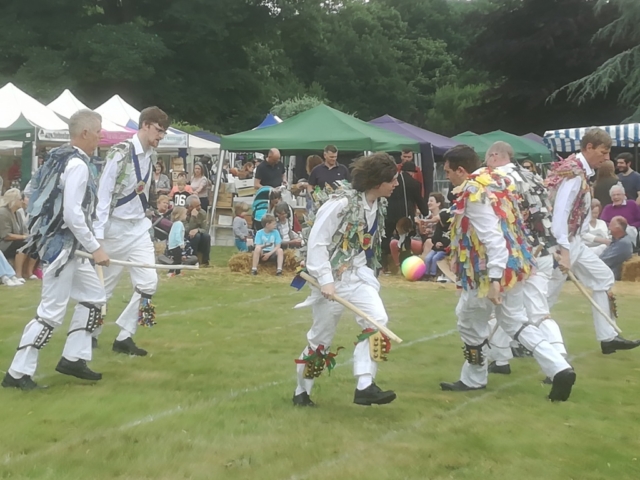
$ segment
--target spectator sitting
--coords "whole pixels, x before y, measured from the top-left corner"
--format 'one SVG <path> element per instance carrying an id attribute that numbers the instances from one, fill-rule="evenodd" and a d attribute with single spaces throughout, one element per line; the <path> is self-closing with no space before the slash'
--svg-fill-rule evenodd
<path id="1" fill-rule="evenodd" d="M 274 211 L 277 222 L 276 226 L 281 238 L 281 246 L 283 249 L 292 248 L 300 248 L 302 245 L 302 238 L 294 230 L 291 208 L 288 204 L 282 202 L 277 204 Z"/>
<path id="2" fill-rule="evenodd" d="M 166 195 L 170 193 L 171 189 L 170 181 L 167 175 L 164 174 L 164 165 L 160 162 L 156 162 L 154 169 L 154 178 L 156 189 L 156 195 Z"/>
<path id="3" fill-rule="evenodd" d="M 189 196 L 194 194 L 190 186 L 186 185 L 186 180 L 180 176 L 176 182 L 176 184 L 172 190 L 170 197 L 174 206 L 179 206 L 186 207 L 187 205 L 186 201 Z"/>
<path id="4" fill-rule="evenodd" d="M 408 256 L 412 253 L 418 255 L 422 252 L 423 243 L 419 238 L 414 238 L 417 236 L 413 223 L 409 217 L 404 217 L 397 221 L 394 238 L 393 237 L 390 242 L 390 253 L 396 266 L 400 266 L 401 262 L 405 258 L 401 258 L 401 252 L 410 252 L 402 257 Z"/>
<path id="5" fill-rule="evenodd" d="M 248 225 L 244 216 L 249 211 L 249 205 L 245 203 L 240 203 L 235 205 L 234 209 L 235 213 L 235 217 L 233 221 L 233 231 L 235 239 L 235 247 L 241 252 L 247 252 L 248 250 L 247 239 L 249 235 Z"/>
<path id="6" fill-rule="evenodd" d="M 307 213 L 311 212 L 314 208 L 314 204 L 313 199 L 311 192 L 312 186 L 310 189 L 308 180 L 314 168 L 323 163 L 323 161 L 321 157 L 317 155 L 309 155 L 306 160 L 306 179 L 300 179 L 295 187 L 301 196 L 306 196 L 306 207 Z M 292 193 L 294 190 L 292 187 Z"/>
<path id="7" fill-rule="evenodd" d="M 616 280 L 620 280 L 622 263 L 630 259 L 633 253 L 633 246 L 631 238 L 627 234 L 627 221 L 621 216 L 614 216 L 609 225 L 612 238 L 611 244 L 605 249 L 600 258 L 612 271 Z"/>
<path id="8" fill-rule="evenodd" d="M 184 186 L 183 190 L 190 194 L 193 194 L 193 191 L 190 185 L 187 185 L 186 174 L 185 172 L 180 172 L 176 181 L 173 187 L 169 193 L 169 198 L 173 200 L 175 193 L 179 191 L 180 182 Z M 177 205 L 180 206 L 186 206 L 184 205 Z"/>
<path id="9" fill-rule="evenodd" d="M 18 279 L 26 278 L 35 279 L 34 271 L 37 260 L 17 251 L 24 245 L 28 235 L 28 231 L 26 226 L 21 219 L 17 212 L 25 206 L 24 198 L 19 189 L 12 188 L 6 191 L 0 202 L 0 250 L 7 259 L 14 259 L 14 268 Z"/>
<path id="10" fill-rule="evenodd" d="M 170 198 L 166 195 L 160 195 L 157 200 L 157 209 L 152 212 L 153 232 L 153 238 L 159 241 L 167 240 L 172 226 L 170 204 Z"/>
<path id="11" fill-rule="evenodd" d="M 280 276 L 282 271 L 284 256 L 281 246 L 281 238 L 276 226 L 276 220 L 274 216 L 270 214 L 265 214 L 261 221 L 264 228 L 257 232 L 255 239 L 255 248 L 253 253 L 253 257 L 251 275 L 257 275 L 257 267 L 259 262 L 276 261 L 277 265 L 276 275 Z"/>
<path id="12" fill-rule="evenodd" d="M 208 230 L 207 213 L 201 208 L 200 201 L 197 195 L 192 195 L 187 198 L 188 221 L 186 225 L 187 235 L 189 237 L 191 246 L 198 257 L 198 260 L 201 267 L 208 267 L 210 258 L 211 240 Z"/>
<path id="13" fill-rule="evenodd" d="M 25 283 L 24 279 L 20 279 L 16 277 L 16 273 L 9 263 L 6 259 L 1 250 L 0 252 L 0 283 L 9 286 L 20 286 Z"/>
<path id="14" fill-rule="evenodd" d="M 608 205 L 612 203 L 610 195 L 610 189 L 620 181 L 615 173 L 615 164 L 610 160 L 606 160 L 600 167 L 597 173 L 595 182 L 592 189 L 593 193 L 592 198 L 599 200 L 601 206 L 600 211 Z"/>
<path id="15" fill-rule="evenodd" d="M 638 229 L 640 226 L 640 207 L 634 201 L 627 201 L 624 188 L 621 184 L 617 184 L 610 188 L 610 195 L 612 203 L 604 208 L 600 217 L 605 222 L 609 223 L 614 216 L 622 216 L 630 227 L 627 231 L 631 238 L 635 247 L 637 240 Z"/>
<path id="16" fill-rule="evenodd" d="M 438 213 L 435 217 L 437 220 L 435 224 L 434 232 L 431 238 L 431 249 L 424 258 L 425 263 L 427 268 L 426 273 L 427 279 L 435 279 L 438 271 L 438 267 L 437 262 L 445 258 L 447 249 L 450 245 L 449 232 L 450 222 L 449 224 L 450 215 L 447 209 L 441 209 L 444 198 L 440 193 L 433 193 L 429 198 L 430 209 L 440 209 Z"/>
<path id="17" fill-rule="evenodd" d="M 423 260 L 426 260 L 427 255 L 430 253 L 433 247 L 433 243 L 432 238 L 435 232 L 436 226 L 440 223 L 448 225 L 449 216 L 448 211 L 445 207 L 445 196 L 438 192 L 434 192 L 430 194 L 427 204 L 429 211 L 429 216 L 425 219 L 420 220 L 421 228 L 428 233 L 428 238 L 424 241 L 422 254 Z"/>
<path id="18" fill-rule="evenodd" d="M 603 251 L 611 242 L 608 229 L 606 223 L 598 218 L 601 211 L 600 201 L 594 198 L 591 203 L 591 218 L 588 226 L 588 230 L 581 235 L 582 239 L 587 247 L 589 247 L 596 255 L 600 256 Z"/>
<path id="19" fill-rule="evenodd" d="M 173 223 L 170 231 L 167 248 L 169 255 L 173 261 L 173 265 L 182 265 L 183 250 L 185 247 L 185 230 L 184 223 L 187 217 L 187 209 L 184 207 L 175 207 L 171 213 L 171 219 Z M 168 277 L 174 277 L 182 274 L 180 269 L 173 269 L 169 270 Z"/>

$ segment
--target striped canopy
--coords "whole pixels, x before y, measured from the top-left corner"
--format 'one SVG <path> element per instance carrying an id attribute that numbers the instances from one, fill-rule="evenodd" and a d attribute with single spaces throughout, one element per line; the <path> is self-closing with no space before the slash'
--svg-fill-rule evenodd
<path id="1" fill-rule="evenodd" d="M 594 127 L 584 127 L 580 128 L 575 128 L 547 131 L 544 133 L 544 142 L 550 149 L 559 152 L 575 152 L 580 150 L 580 140 L 587 130 Z M 640 143 L 640 123 L 633 124 L 604 126 L 599 127 L 606 131 L 613 138 L 613 147 L 623 147 L 630 148 Z"/>

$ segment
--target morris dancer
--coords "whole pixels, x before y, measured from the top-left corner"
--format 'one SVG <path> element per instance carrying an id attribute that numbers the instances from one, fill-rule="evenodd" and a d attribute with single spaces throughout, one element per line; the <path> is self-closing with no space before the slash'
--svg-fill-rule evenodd
<path id="1" fill-rule="evenodd" d="M 397 185 L 397 168 L 393 159 L 384 152 L 357 159 L 352 170 L 352 184 L 343 183 L 331 196 L 325 192 L 318 193 L 318 203 L 322 204 L 311 224 L 303 232 L 306 242 L 306 270 L 320 283 L 321 289 L 314 288 L 306 301 L 296 307 L 312 306 L 313 324 L 307 335 L 308 344 L 296 361 L 298 382 L 293 398 L 293 404 L 299 406 L 315 406 L 309 396 L 315 379 L 327 365 L 329 372 L 335 363 L 334 354 L 329 352 L 336 329 L 344 307 L 331 299 L 335 293 L 354 305 L 385 326 L 388 318 L 379 293 L 380 285 L 376 278 L 376 270 L 380 268 L 381 247 L 387 198 Z M 361 318 L 355 317 L 363 332 L 358 338 L 354 352 L 354 375 L 358 379 L 353 402 L 360 405 L 383 404 L 392 402 L 397 396 L 393 391 L 383 391 L 374 382 L 377 370 L 377 361 L 385 360 L 389 345 L 388 339 Z M 304 283 L 300 284 L 297 278 L 292 285 L 301 288 Z"/>
<path id="2" fill-rule="evenodd" d="M 513 162 L 514 150 L 508 143 L 499 141 L 494 143 L 486 153 L 486 163 L 489 168 L 494 168 L 507 175 L 511 180 L 521 199 L 519 206 L 526 226 L 527 240 L 536 257 L 536 271 L 524 281 L 523 293 L 524 297 L 524 304 L 529 322 L 538 327 L 546 339 L 563 357 L 567 354 L 559 326 L 551 317 L 547 300 L 549 283 L 554 270 L 552 251 L 557 243 L 551 232 L 551 205 L 542 178 L 530 171 L 525 170 Z M 490 341 L 488 356 L 494 361 L 489 364 L 489 373 L 510 373 L 509 361 L 512 357 L 510 339 L 498 325 Z"/>
<path id="3" fill-rule="evenodd" d="M 521 343 L 532 352 L 544 372 L 554 382 L 548 398 L 553 401 L 566 401 L 570 394 L 577 375 L 559 352 L 548 343 L 538 328 L 528 323 L 523 302 L 524 281 L 530 276 L 533 265 L 533 258 L 524 236 L 523 222 L 518 207 L 514 188 L 507 177 L 498 172 L 485 169 L 475 172 L 480 165 L 477 155 L 469 146 L 457 146 L 445 153 L 445 171 L 449 179 L 460 192 L 454 203 L 454 218 L 451 229 L 451 251 L 463 289 L 456 310 L 459 331 L 465 345 L 464 350 L 465 362 L 462 369 L 460 380 L 452 383 L 440 383 L 442 390 L 463 391 L 485 389 L 489 375 L 483 352 L 490 332 L 488 324 L 494 304 L 497 323 L 508 335 Z"/>
<path id="4" fill-rule="evenodd" d="M 100 307 L 106 303 L 105 291 L 89 261 L 75 256 L 76 249 L 90 252 L 98 265 L 108 265 L 110 260 L 90 229 L 95 212 L 97 190 L 94 177 L 89 166 L 90 156 L 98 146 L 101 130 L 101 116 L 89 110 L 80 110 L 71 116 L 69 123 L 70 144 L 52 150 L 46 161 L 33 178 L 33 191 L 28 209 L 31 233 L 23 252 L 29 254 L 37 253 L 45 266 L 42 287 L 42 295 L 36 317 L 27 324 L 12 363 L 2 382 L 2 386 L 30 390 L 38 387 L 32 378 L 37 367 L 39 350 L 47 344 L 55 328 L 62 324 L 70 297 L 78 301 L 70 325 L 62 356 L 56 367 L 57 372 L 88 380 L 100 380 L 102 375 L 89 369 L 86 362 L 92 359 L 91 334 L 101 322 Z"/>
<path id="5" fill-rule="evenodd" d="M 610 304 L 613 298 L 610 292 L 615 280 L 612 272 L 597 255 L 582 242 L 581 233 L 587 230 L 591 216 L 591 194 L 588 180 L 609 156 L 612 140 L 608 133 L 598 127 L 587 131 L 581 141 L 581 152 L 555 164 L 546 180 L 549 190 L 550 198 L 554 202 L 552 232 L 559 245 L 559 265 L 549 286 L 550 294 L 549 302 L 550 308 L 555 303 L 566 280 L 566 271 L 571 270 L 582 284 L 593 291 L 593 298 L 604 312 L 609 312 L 609 317 L 614 319 L 615 313 Z M 602 354 L 610 354 L 620 350 L 628 350 L 640 346 L 640 340 L 631 341 L 618 336 L 615 330 L 598 310 L 592 307 L 593 320 L 597 339 L 600 343 Z"/>
<path id="6" fill-rule="evenodd" d="M 157 107 L 148 107 L 141 112 L 139 120 L 139 132 L 130 140 L 113 146 L 107 155 L 106 162 L 99 182 L 97 216 L 94 232 L 111 258 L 119 260 L 148 264 L 155 264 L 155 254 L 149 231 L 152 225 L 145 213 L 148 207 L 148 197 L 152 177 L 154 149 L 165 135 L 170 123 L 167 114 Z M 134 290 L 131 300 L 116 322 L 121 329 L 112 346 L 114 352 L 140 356 L 145 356 L 147 351 L 137 346 L 132 339 L 139 325 L 150 326 L 154 324 L 154 308 L 150 301 L 157 288 L 157 272 L 152 269 L 130 267 L 129 271 Z M 123 271 L 123 267 L 113 265 L 105 270 L 105 284 L 107 299 L 111 297 Z"/>

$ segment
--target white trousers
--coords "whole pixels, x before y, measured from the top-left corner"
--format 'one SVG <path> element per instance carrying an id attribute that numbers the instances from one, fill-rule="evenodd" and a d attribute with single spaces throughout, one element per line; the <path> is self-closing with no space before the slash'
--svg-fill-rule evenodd
<path id="1" fill-rule="evenodd" d="M 353 304 L 382 325 L 386 325 L 388 321 L 387 314 L 379 294 L 380 284 L 373 274 L 372 270 L 366 267 L 362 267 L 355 271 L 348 271 L 343 274 L 341 280 L 335 283 L 336 294 Z M 298 308 L 311 305 L 312 309 L 313 324 L 307 334 L 308 346 L 304 348 L 299 359 L 308 354 L 309 347 L 314 351 L 322 344 L 327 352 L 331 346 L 338 324 L 344 309 L 339 303 L 325 299 L 317 288 L 311 287 L 312 293 L 305 302 L 296 306 Z M 369 339 L 356 343 L 353 356 L 354 362 L 353 370 L 354 376 L 369 375 L 374 379 L 377 372 L 377 364 L 371 357 L 369 351 Z M 305 364 L 297 364 L 298 389 L 297 394 L 305 391 L 310 394 L 314 380 L 304 379 L 303 375 Z M 374 327 L 361 317 L 355 315 L 355 320 L 363 330 Z"/>
<path id="2" fill-rule="evenodd" d="M 510 338 L 515 338 L 531 352 L 545 374 L 552 378 L 559 372 L 571 367 L 563 357 L 544 337 L 538 328 L 532 325 L 526 325 L 527 318 L 523 300 L 524 284 L 518 284 L 510 290 L 502 295 L 502 304 L 495 306 L 495 315 L 498 324 Z M 458 329 L 462 340 L 466 345 L 477 346 L 483 344 L 490 334 L 489 322 L 494 305 L 487 298 L 477 298 L 477 290 L 463 290 L 456 309 L 458 320 Z M 472 365 L 465 361 L 462 370 L 460 380 L 469 387 L 478 387 L 485 386 L 488 380 L 487 361 L 485 360 L 482 365 Z M 485 356 L 487 348 L 486 344 L 484 348 Z"/>
<path id="3" fill-rule="evenodd" d="M 530 276 L 524 283 L 523 295 L 524 299 L 524 305 L 529 322 L 535 325 L 541 332 L 546 340 L 564 357 L 567 353 L 560 328 L 556 321 L 551 318 L 548 302 L 548 287 L 553 274 L 553 259 L 551 255 L 537 258 L 537 268 L 535 274 Z M 496 365 L 506 365 L 512 357 L 511 346 L 512 340 L 497 323 L 493 318 L 490 323 L 491 331 L 496 330 L 489 343 L 490 348 L 487 353 L 488 361 L 496 361 Z"/>
<path id="4" fill-rule="evenodd" d="M 110 258 L 119 260 L 149 264 L 155 264 L 155 252 L 149 233 L 152 224 L 148 219 L 128 221 L 111 218 L 105 230 L 105 235 L 103 246 Z M 134 335 L 138 326 L 138 315 L 141 296 L 140 292 L 145 294 L 152 295 L 156 292 L 158 280 L 156 271 L 152 269 L 129 267 L 128 268 L 134 292 L 129 303 L 119 317 L 115 323 L 121 328 L 119 339 L 123 340 Z M 107 299 L 111 298 L 125 267 L 111 265 L 104 269 L 104 276 Z"/>
<path id="5" fill-rule="evenodd" d="M 106 301 L 105 292 L 92 265 L 86 260 L 75 259 L 68 261 L 68 252 L 63 251 L 55 261 L 44 267 L 43 273 L 41 301 L 37 309 L 37 319 L 54 328 L 60 327 L 64 319 L 69 299 L 95 306 L 99 310 Z M 75 308 L 68 331 L 78 330 L 68 335 L 62 356 L 71 361 L 82 359 L 88 361 L 92 359 L 91 333 L 86 330 L 89 311 L 87 307 L 78 303 Z M 33 376 L 37 367 L 39 349 L 31 346 L 17 350 L 8 373 L 16 379 L 26 375 Z M 19 346 L 32 344 L 45 328 L 38 320 L 34 319 L 25 327 Z M 56 272 L 62 266 L 59 276 L 55 276 Z"/>
<path id="6" fill-rule="evenodd" d="M 579 237 L 572 240 L 570 246 L 570 253 L 571 269 L 579 281 L 586 287 L 592 290 L 592 297 L 599 306 L 612 317 L 607 293 L 614 285 L 614 276 L 610 268 L 589 248 L 587 248 Z M 596 309 L 592 307 L 593 321 L 597 340 L 601 342 L 613 340 L 617 335 L 615 330 Z M 549 294 L 548 301 L 550 309 L 557 302 L 562 288 L 566 282 L 566 277 L 559 268 L 556 268 L 549 283 Z"/>

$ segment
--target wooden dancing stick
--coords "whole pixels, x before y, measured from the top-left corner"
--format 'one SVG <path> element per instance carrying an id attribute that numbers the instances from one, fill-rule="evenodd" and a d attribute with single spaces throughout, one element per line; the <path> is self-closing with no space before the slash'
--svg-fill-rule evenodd
<path id="1" fill-rule="evenodd" d="M 616 331 L 618 334 L 622 333 L 621 329 L 617 325 L 610 317 L 607 313 L 605 313 L 599 305 L 595 301 L 591 296 L 587 290 L 580 282 L 575 276 L 572 271 L 568 270 L 567 272 L 568 276 L 582 294 L 588 299 L 591 304 L 607 321 Z"/>
<path id="2" fill-rule="evenodd" d="M 391 339 L 401 344 L 403 340 L 386 327 L 380 324 L 364 312 L 346 300 L 335 294 L 332 299 L 334 300 L 372 324 L 381 332 Z M 320 290 L 322 288 L 315 279 L 306 272 L 300 272 L 299 276 Z"/>
<path id="3" fill-rule="evenodd" d="M 442 259 L 437 262 L 437 265 L 445 277 L 446 277 L 450 280 L 455 284 L 457 281 L 457 279 L 455 275 L 451 270 L 450 266 L 447 260 L 446 259 Z"/>
<path id="4" fill-rule="evenodd" d="M 175 269 L 186 270 L 199 270 L 199 266 L 185 265 L 172 265 L 152 264 L 148 264 L 133 262 L 118 260 L 114 259 L 110 259 L 110 264 L 122 266 L 127 267 L 132 267 L 153 269 L 158 270 L 171 270 Z M 93 259 L 93 256 L 91 254 L 81 251 L 76 251 L 75 254 L 76 255 L 83 258 Z"/>
<path id="5" fill-rule="evenodd" d="M 98 277 L 103 288 L 105 287 L 103 270 L 101 265 L 96 265 L 95 267 Z M 106 302 L 101 308 L 101 314 L 103 318 L 106 317 L 107 311 L 107 307 Z"/>

